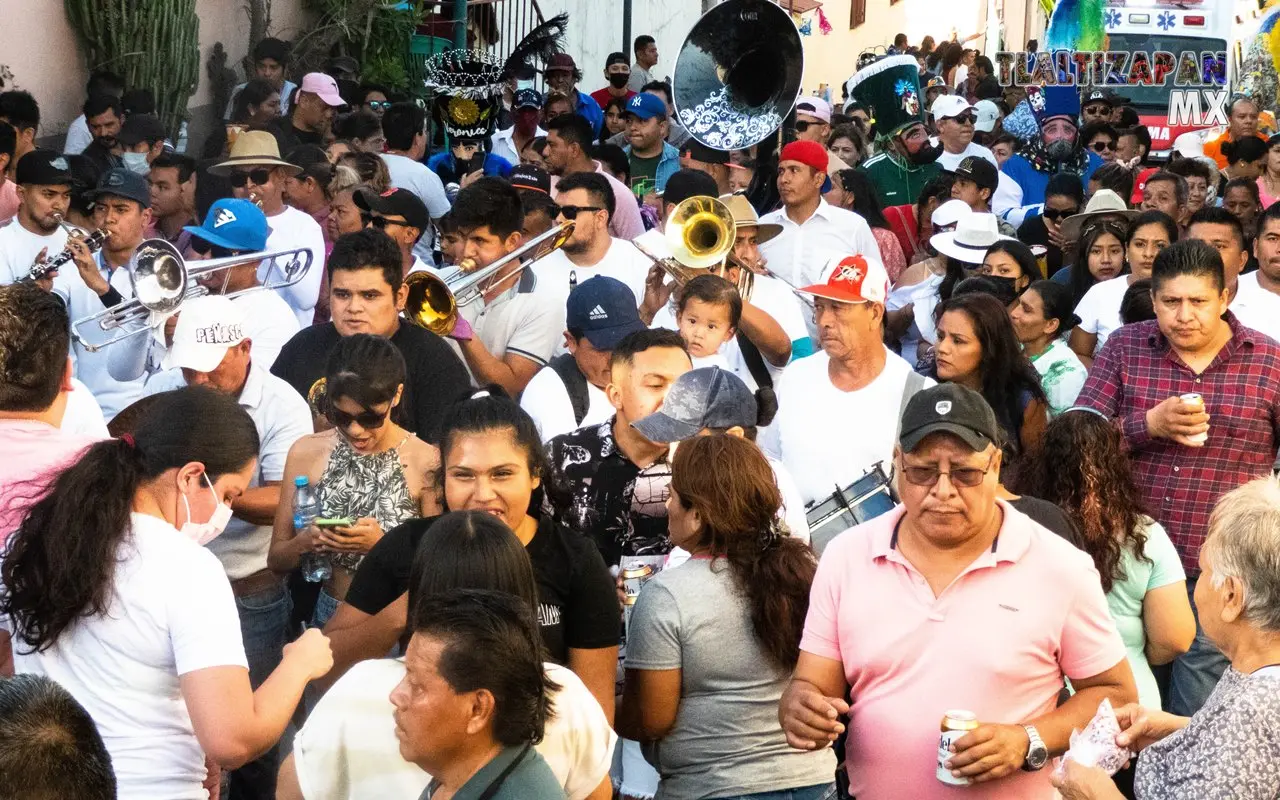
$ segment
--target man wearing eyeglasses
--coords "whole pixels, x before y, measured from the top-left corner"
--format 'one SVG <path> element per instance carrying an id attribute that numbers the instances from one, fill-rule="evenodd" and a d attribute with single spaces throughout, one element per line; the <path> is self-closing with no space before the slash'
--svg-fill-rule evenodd
<path id="1" fill-rule="evenodd" d="M 429 267 L 414 252 L 418 241 L 431 225 L 430 213 L 420 199 L 409 190 L 394 188 L 380 194 L 366 187 L 361 187 L 354 193 L 353 198 L 355 204 L 360 211 L 366 228 L 373 227 L 387 233 L 400 249 L 404 266 L 404 274 Z"/>
<path id="2" fill-rule="evenodd" d="M 240 406 L 252 418 L 259 437 L 259 454 L 249 488 L 232 503 L 233 517 L 224 532 L 206 545 L 221 562 L 235 595 L 252 687 L 256 690 L 280 663 L 288 636 L 289 607 L 285 582 L 266 566 L 286 458 L 294 442 L 313 432 L 311 413 L 306 401 L 285 381 L 271 374 L 256 358 L 248 327 L 254 323 L 243 303 L 218 296 L 191 299 L 185 306 L 173 335 L 173 344 L 163 360 L 167 371 L 147 383 L 148 395 L 189 386 L 203 386 L 236 398 Z M 233 795 L 270 796 L 274 793 L 278 754 L 274 747 L 263 756 L 229 773 Z"/>
<path id="3" fill-rule="evenodd" d="M 998 169 L 998 161 L 990 149 L 974 141 L 977 121 L 977 110 L 962 95 L 940 95 L 930 107 L 937 133 L 937 143 L 942 147 L 936 162 L 941 169 L 954 172 L 966 158 L 975 156 L 983 158 Z M 1016 187 L 1011 179 L 1001 173 L 996 174 L 997 185 L 989 198 L 989 208 L 997 213 L 1013 205 L 1016 195 Z"/>
<path id="4" fill-rule="evenodd" d="M 575 225 L 572 236 L 560 250 L 538 261 L 534 268 L 548 289 L 559 292 L 566 298 L 574 283 L 580 284 L 596 275 L 604 275 L 621 281 L 635 294 L 637 309 L 644 296 L 645 279 L 651 264 L 630 242 L 610 236 L 609 223 L 616 209 L 614 193 L 607 179 L 598 173 L 572 173 L 557 182 L 555 199 L 559 213 L 554 222 L 574 221 Z"/>
<path id="5" fill-rule="evenodd" d="M 301 281 L 277 291 L 293 310 L 301 328 L 312 324 L 324 272 L 325 245 L 322 228 L 310 215 L 284 203 L 285 178 L 302 172 L 300 168 L 281 159 L 275 138 L 265 131 L 248 131 L 238 136 L 228 159 L 210 168 L 210 173 L 230 178 L 235 197 L 249 200 L 259 206 L 266 215 L 270 229 L 266 249 L 274 251 L 304 248 L 311 250 L 312 266 Z M 282 277 L 275 260 L 263 261 L 259 269 L 259 277 L 264 283 L 269 282 L 269 276 Z M 282 267 L 286 259 L 279 259 Z"/>
<path id="6" fill-rule="evenodd" d="M 846 727 L 836 718 L 858 708 L 848 720 L 846 768 L 851 796 L 941 796 L 935 768 L 956 784 L 981 783 L 982 798 L 1047 800 L 1056 796 L 1046 766 L 1050 756 L 1065 752 L 1073 729 L 1084 729 L 1104 698 L 1114 705 L 1136 701 L 1136 685 L 1090 557 L 999 498 L 1000 427 L 982 395 L 956 384 L 942 384 L 918 393 L 906 404 L 893 457 L 901 506 L 833 540 L 818 566 L 797 665 L 778 714 L 789 743 L 802 751 L 828 747 Z M 939 748 L 939 709 L 976 709 L 981 723 L 944 750 Z M 1075 694 L 1059 707 L 1064 677 L 1069 678 Z"/>

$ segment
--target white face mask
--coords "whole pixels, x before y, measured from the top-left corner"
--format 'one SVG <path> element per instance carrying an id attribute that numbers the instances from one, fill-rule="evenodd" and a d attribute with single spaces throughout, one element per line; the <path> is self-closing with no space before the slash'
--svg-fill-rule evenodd
<path id="1" fill-rule="evenodd" d="M 147 159 L 147 153 L 124 152 L 121 155 L 124 167 L 133 172 L 145 177 L 149 172 L 150 168 Z"/>
<path id="2" fill-rule="evenodd" d="M 207 473 L 202 476 L 210 491 L 214 494 L 217 505 L 209 520 L 204 523 L 195 523 L 191 518 L 191 510 L 186 495 L 182 496 L 188 519 L 181 529 L 182 534 L 202 546 L 211 541 L 222 533 L 232 517 L 232 509 L 226 504 L 217 499 L 217 494 L 209 480 Z"/>

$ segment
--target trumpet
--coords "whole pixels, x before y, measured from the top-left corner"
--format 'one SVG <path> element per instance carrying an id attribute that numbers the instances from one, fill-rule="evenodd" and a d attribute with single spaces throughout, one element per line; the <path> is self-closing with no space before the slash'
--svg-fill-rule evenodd
<path id="1" fill-rule="evenodd" d="M 89 232 L 65 222 L 62 214 L 54 214 L 54 218 L 58 225 L 73 236 L 78 235 L 83 237 L 83 241 L 91 254 L 96 252 L 103 246 L 110 235 L 108 231 L 99 229 Z M 69 247 L 51 259 L 33 264 L 27 278 L 32 281 L 38 281 L 44 278 L 50 273 L 73 260 L 74 256 Z"/>
<path id="2" fill-rule="evenodd" d="M 572 235 L 575 223 L 567 221 L 535 237 L 516 250 L 486 266 L 472 272 L 462 271 L 444 278 L 430 271 L 422 270 L 410 273 L 405 280 L 408 292 L 404 314 L 409 321 L 440 336 L 446 336 L 453 332 L 456 325 L 460 308 L 481 299 L 488 284 L 509 264 L 527 258 L 511 275 L 517 274 L 530 267 L 537 261 L 562 247 Z"/>
<path id="3" fill-rule="evenodd" d="M 723 202 L 711 196 L 694 196 L 683 201 L 672 210 L 665 227 L 666 242 L 672 253 L 672 257 L 660 257 L 638 242 L 631 242 L 635 247 L 673 278 L 678 286 L 683 286 L 695 277 L 707 273 L 725 277 L 728 265 L 738 266 L 738 278 L 733 283 L 744 301 L 749 301 L 754 285 L 754 273 L 731 254 L 735 241 L 736 227 L 731 212 Z"/>
<path id="4" fill-rule="evenodd" d="M 174 245 L 163 239 L 144 240 L 136 249 L 127 266 L 133 286 L 133 299 L 74 321 L 70 329 L 74 340 L 89 352 L 95 352 L 124 339 L 149 330 L 153 322 L 177 311 L 187 300 L 209 294 L 209 289 L 196 281 L 215 272 L 264 260 L 276 260 L 275 266 L 280 266 L 279 259 L 289 258 L 280 269 L 283 278 L 226 295 L 230 299 L 252 291 L 283 289 L 298 283 L 312 266 L 313 255 L 310 249 L 304 248 L 238 255 L 188 264 Z M 90 341 L 80 329 L 92 325 L 105 332 L 120 331 L 104 342 Z"/>

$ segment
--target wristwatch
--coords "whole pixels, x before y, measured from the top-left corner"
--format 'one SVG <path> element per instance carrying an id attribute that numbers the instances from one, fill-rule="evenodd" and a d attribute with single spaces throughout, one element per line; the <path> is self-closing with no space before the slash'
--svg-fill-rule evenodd
<path id="1" fill-rule="evenodd" d="M 1022 770 L 1030 772 L 1040 770 L 1048 763 L 1049 753 L 1038 732 L 1033 726 L 1023 725 L 1024 729 L 1027 733 L 1029 740 L 1029 748 Z"/>

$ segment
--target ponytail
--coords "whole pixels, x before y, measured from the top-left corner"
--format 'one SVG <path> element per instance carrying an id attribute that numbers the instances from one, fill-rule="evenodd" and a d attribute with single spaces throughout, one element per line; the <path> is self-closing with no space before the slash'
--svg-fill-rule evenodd
<path id="1" fill-rule="evenodd" d="M 239 472 L 258 455 L 259 439 L 252 420 L 233 398 L 210 389 L 191 387 L 167 393 L 153 407 L 153 414 L 142 422 L 135 436 L 102 441 L 89 448 L 78 461 L 43 486 L 31 485 L 33 496 L 41 495 L 11 538 L 0 573 L 0 614 L 12 618 L 14 634 L 35 652 L 45 651 L 81 617 L 101 616 L 108 611 L 113 593 L 113 579 L 120 548 L 130 529 L 130 518 L 136 493 L 143 484 L 170 470 L 192 462 L 203 462 L 210 482 L 227 473 Z"/>

